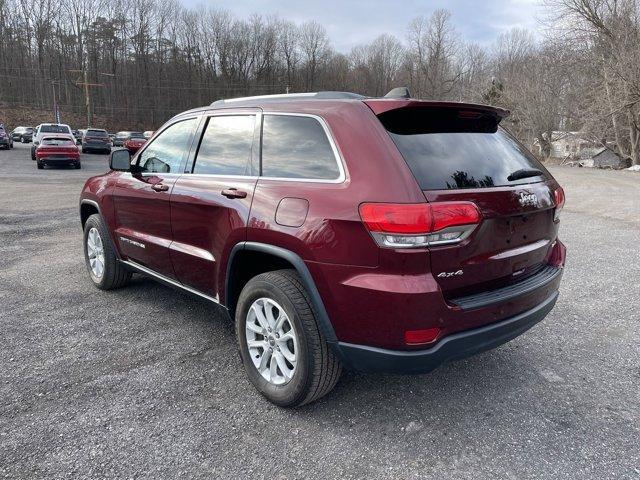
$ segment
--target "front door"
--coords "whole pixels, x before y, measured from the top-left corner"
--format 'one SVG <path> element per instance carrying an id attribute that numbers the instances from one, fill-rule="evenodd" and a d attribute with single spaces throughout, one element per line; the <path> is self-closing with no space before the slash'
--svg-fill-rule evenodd
<path id="1" fill-rule="evenodd" d="M 226 259 L 231 249 L 238 243 L 246 240 L 246 230 L 253 194 L 257 180 L 257 173 L 253 168 L 257 154 L 254 150 L 254 137 L 259 138 L 258 112 L 245 111 L 244 113 L 218 114 L 207 118 L 191 173 L 184 174 L 176 181 L 171 198 L 171 211 L 173 239 L 170 250 L 176 276 L 184 284 L 217 299 L 224 285 L 223 280 L 226 266 L 220 259 Z"/>
<path id="2" fill-rule="evenodd" d="M 168 250 L 172 240 L 170 209 L 170 197 L 176 181 L 184 171 L 184 167 L 194 133 L 197 126 L 197 118 L 189 118 L 169 125 L 134 158 L 135 172 L 122 174 L 118 181 L 113 194 L 116 223 L 115 238 L 124 257 L 155 272 L 171 278 L 175 277 Z"/>

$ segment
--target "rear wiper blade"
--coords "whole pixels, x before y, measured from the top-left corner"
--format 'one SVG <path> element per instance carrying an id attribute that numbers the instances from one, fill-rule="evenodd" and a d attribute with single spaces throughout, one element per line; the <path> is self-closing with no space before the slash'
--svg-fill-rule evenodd
<path id="1" fill-rule="evenodd" d="M 521 169 L 514 172 L 510 174 L 507 178 L 508 181 L 513 181 L 526 178 L 540 176 L 544 175 L 544 172 L 538 169 L 533 168 L 529 169 Z"/>

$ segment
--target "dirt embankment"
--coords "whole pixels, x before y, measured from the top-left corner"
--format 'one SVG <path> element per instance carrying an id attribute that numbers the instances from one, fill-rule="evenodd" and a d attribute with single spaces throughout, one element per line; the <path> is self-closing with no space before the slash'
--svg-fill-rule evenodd
<path id="1" fill-rule="evenodd" d="M 0 124 L 4 124 L 7 129 L 11 130 L 17 126 L 35 126 L 41 123 L 55 122 L 55 118 L 52 109 L 48 110 L 39 109 L 28 106 L 19 106 L 0 102 Z M 87 128 L 86 115 L 83 113 L 69 112 L 61 109 L 61 122 L 70 125 L 72 129 Z M 120 129 L 113 120 L 107 117 L 99 115 L 94 115 L 94 121 L 92 126 L 98 128 L 104 128 L 110 131 L 118 131 L 115 129 Z"/>

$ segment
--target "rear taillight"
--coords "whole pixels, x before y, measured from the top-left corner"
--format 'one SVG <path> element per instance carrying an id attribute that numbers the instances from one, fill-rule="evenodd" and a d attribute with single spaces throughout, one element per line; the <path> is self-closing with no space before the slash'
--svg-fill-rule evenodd
<path id="1" fill-rule="evenodd" d="M 556 240 L 556 242 L 554 243 L 549 256 L 548 263 L 553 266 L 561 268 L 565 265 L 566 257 L 566 248 L 564 244 L 560 240 Z"/>
<path id="2" fill-rule="evenodd" d="M 433 203 L 405 204 L 373 203 L 365 203 L 360 206 L 360 214 L 363 222 L 368 229 L 379 246 L 390 248 L 410 248 L 457 243 L 467 237 L 475 228 L 480 221 L 481 216 L 476 204 L 469 202 L 437 202 Z"/>
<path id="3" fill-rule="evenodd" d="M 565 195 L 564 191 L 562 187 L 558 187 L 554 192 L 555 208 L 554 217 L 554 221 L 559 221 L 559 215 L 565 203 Z"/>

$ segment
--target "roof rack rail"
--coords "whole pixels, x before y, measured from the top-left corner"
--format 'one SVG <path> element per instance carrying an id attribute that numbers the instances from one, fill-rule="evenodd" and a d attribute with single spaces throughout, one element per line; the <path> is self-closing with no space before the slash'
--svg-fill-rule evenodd
<path id="1" fill-rule="evenodd" d="M 364 99 L 369 97 L 350 92 L 330 91 L 321 91 L 319 92 L 299 93 L 266 95 L 243 97 L 218 100 L 212 103 L 211 106 L 222 106 L 228 104 L 233 104 L 243 102 L 250 102 L 256 100 L 264 102 L 309 99 L 327 100 L 346 99 Z"/>

